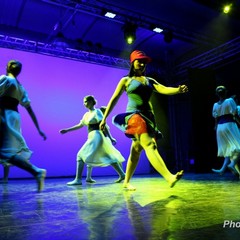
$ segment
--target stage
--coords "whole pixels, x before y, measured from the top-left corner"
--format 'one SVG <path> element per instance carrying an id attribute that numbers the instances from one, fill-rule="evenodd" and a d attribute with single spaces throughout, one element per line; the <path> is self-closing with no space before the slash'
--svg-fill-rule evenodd
<path id="1" fill-rule="evenodd" d="M 97 181 L 94 185 L 86 183 L 84 178 L 82 186 L 70 187 L 65 184 L 73 178 L 47 178 L 43 192 L 37 194 L 35 179 L 10 179 L 8 184 L 0 184 L 0 188 L 2 193 L 0 207 L 0 240 L 8 240 L 91 240 L 158 240 L 162 239 L 173 240 L 204 240 L 211 239 L 238 240 L 240 235 L 240 193 L 240 182 L 229 173 L 223 176 L 212 174 L 184 174 L 183 179 L 177 183 L 174 188 L 170 189 L 163 178 L 158 175 L 135 175 L 131 183 L 138 188 L 133 192 L 122 190 L 122 184 L 113 183 L 117 176 L 99 177 L 93 178 Z"/>

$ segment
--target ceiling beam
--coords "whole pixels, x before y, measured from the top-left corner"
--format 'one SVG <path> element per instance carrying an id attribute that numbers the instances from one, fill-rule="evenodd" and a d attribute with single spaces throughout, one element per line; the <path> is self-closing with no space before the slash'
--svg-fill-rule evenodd
<path id="1" fill-rule="evenodd" d="M 130 65 L 129 60 L 109 56 L 88 51 L 79 50 L 70 48 L 65 48 L 57 47 L 51 44 L 44 43 L 25 39 L 21 38 L 12 37 L 4 35 L 0 35 L 0 47 L 5 48 L 14 49 L 41 54 L 69 59 L 101 65 L 114 67 L 124 69 L 129 69 Z"/>
<path id="2" fill-rule="evenodd" d="M 18 38 L 4 35 L 0 35 L 0 47 L 5 48 L 14 49 L 41 54 L 58 57 L 86 62 L 102 65 L 124 69 L 130 69 L 130 64 L 129 60 L 109 56 L 88 51 L 79 50 L 70 48 L 63 48 L 57 47 L 51 44 L 44 43 L 21 38 Z M 237 56 L 240 52 L 240 36 L 211 50 L 199 55 L 179 64 L 176 66 L 172 66 L 171 73 L 172 77 L 182 76 L 186 75 L 189 68 L 197 68 L 216 67 L 222 65 L 227 65 L 228 63 L 233 61 L 231 57 Z M 154 71 L 155 67 L 153 64 L 151 67 L 151 71 Z M 158 66 L 156 66 L 156 72 L 159 72 Z"/>
<path id="3" fill-rule="evenodd" d="M 97 17 L 107 18 L 103 16 L 103 10 L 111 11 L 117 14 L 115 18 L 111 19 L 109 17 L 108 21 L 113 21 L 124 24 L 128 21 L 135 23 L 137 26 L 147 30 L 152 31 L 152 26 L 155 25 L 165 30 L 169 30 L 173 32 L 175 38 L 179 40 L 191 43 L 200 44 L 207 46 L 214 47 L 219 43 L 211 37 L 204 35 L 195 31 L 178 26 L 172 24 L 165 21 L 154 18 L 147 17 L 143 13 L 139 14 L 138 12 L 130 11 L 128 9 L 120 8 L 110 4 L 99 1 L 91 0 L 84 1 L 78 0 L 41 0 L 44 2 L 50 4 L 56 5 L 62 7 L 66 9 L 70 9 L 75 12 L 77 11 L 93 15 Z"/>
<path id="4" fill-rule="evenodd" d="M 186 73 L 188 68 L 205 68 L 211 66 L 216 68 L 218 66 L 222 65 L 223 63 L 226 65 L 228 61 L 233 62 L 229 59 L 238 54 L 240 54 L 240 37 L 238 37 L 221 45 L 204 53 L 190 59 L 177 65 L 174 69 L 175 75 L 182 75 Z"/>

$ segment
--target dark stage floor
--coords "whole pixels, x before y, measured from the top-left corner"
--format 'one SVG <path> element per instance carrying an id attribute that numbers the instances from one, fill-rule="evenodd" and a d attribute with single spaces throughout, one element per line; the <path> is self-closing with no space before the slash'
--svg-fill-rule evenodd
<path id="1" fill-rule="evenodd" d="M 0 240 L 21 240 L 86 240 L 136 240 L 159 239 L 176 240 L 215 240 L 240 239 L 240 182 L 228 174 L 223 177 L 213 174 L 185 174 L 184 178 L 171 190 L 163 179 L 157 175 L 134 176 L 132 183 L 138 188 L 135 192 L 124 191 L 121 184 L 112 183 L 118 177 L 95 177 L 96 183 L 91 185 L 84 182 L 82 186 L 74 187 L 67 186 L 66 182 L 73 179 L 46 179 L 45 190 L 41 193 L 35 193 L 35 181 L 30 179 L 24 180 L 9 180 L 9 184 L 0 184 L 0 188 L 2 193 L 0 207 Z"/>

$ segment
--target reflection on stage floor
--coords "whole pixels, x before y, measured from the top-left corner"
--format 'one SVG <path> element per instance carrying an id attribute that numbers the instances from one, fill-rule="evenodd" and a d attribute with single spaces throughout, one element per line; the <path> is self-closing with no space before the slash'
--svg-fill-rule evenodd
<path id="1" fill-rule="evenodd" d="M 131 183 L 138 188 L 133 192 L 122 190 L 122 184 L 113 183 L 117 176 L 95 177 L 96 184 L 89 184 L 84 181 L 82 186 L 67 186 L 68 178 L 53 178 L 46 179 L 44 192 L 36 193 L 35 181 L 31 179 L 10 179 L 8 184 L 0 184 L 0 188 L 2 193 L 0 205 L 0 240 L 8 240 L 79 240 L 139 240 L 158 240 L 162 239 L 173 240 L 189 240 L 228 239 L 232 240 L 239 239 L 240 233 L 240 213 L 239 209 L 240 199 L 239 189 L 240 182 L 229 173 L 224 176 L 220 176 L 213 174 L 185 174 L 183 179 L 177 183 L 174 188 L 169 188 L 163 178 L 158 175 L 135 175 Z"/>

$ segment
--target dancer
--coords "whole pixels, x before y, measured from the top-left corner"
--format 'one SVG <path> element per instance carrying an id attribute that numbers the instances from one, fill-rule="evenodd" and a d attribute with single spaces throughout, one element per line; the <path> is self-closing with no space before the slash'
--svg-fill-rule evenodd
<path id="1" fill-rule="evenodd" d="M 212 115 L 215 119 L 215 123 L 216 135 L 218 150 L 218 157 L 225 157 L 223 165 L 220 170 L 212 169 L 212 170 L 222 175 L 228 167 L 234 175 L 239 176 L 240 174 L 238 163 L 240 156 L 240 133 L 238 127 L 234 118 L 238 118 L 237 113 L 237 106 L 235 101 L 231 97 L 227 99 L 227 90 L 225 86 L 218 86 L 216 89 L 216 94 L 220 100 L 218 102 L 214 103 L 212 113 Z"/>
<path id="2" fill-rule="evenodd" d="M 217 174 L 223 175 L 227 169 L 227 167 L 230 163 L 230 157 L 228 156 L 229 157 L 225 157 L 224 160 L 222 167 L 219 169 L 213 169 L 211 170 L 215 173 L 219 173 Z M 238 128 L 240 128 L 240 106 L 238 104 L 238 100 L 236 95 L 232 95 L 231 97 L 235 102 L 237 106 L 237 113 L 234 118 L 235 122 L 236 121 Z M 215 131 L 217 127 L 217 117 L 215 120 Z M 237 167 L 238 169 L 238 164 Z"/>
<path id="3" fill-rule="evenodd" d="M 87 165 L 87 171 L 86 182 L 91 183 L 95 183 L 97 182 L 93 179 L 92 178 L 92 171 L 93 167 L 89 165 Z M 104 132 L 105 137 L 108 137 L 114 146 L 115 144 L 116 146 L 116 139 L 112 137 L 109 126 L 105 126 L 108 128 L 107 131 Z M 104 113 L 106 109 L 106 108 L 107 107 L 103 106 L 99 108 L 102 112 L 104 115 Z M 114 181 L 117 183 L 121 182 L 120 178 L 119 180 Z M 122 166 L 122 164 L 120 163 L 118 164 L 121 164 L 121 168 Z"/>
<path id="4" fill-rule="evenodd" d="M 7 63 L 7 74 L 0 76 L 0 123 L 1 127 L 0 146 L 0 162 L 4 165 L 8 166 L 8 164 L 16 166 L 30 173 L 36 178 L 37 182 L 37 188 L 39 192 L 43 189 L 44 181 L 46 174 L 46 170 L 37 167 L 32 164 L 28 161 L 31 157 L 32 153 L 28 147 L 21 133 L 20 119 L 20 115 L 18 112 L 18 107 L 19 103 L 24 107 L 25 107 L 34 123 L 40 135 L 46 140 L 46 135 L 42 131 L 39 126 L 36 116 L 31 107 L 27 92 L 26 91 L 17 78 L 20 73 L 22 69 L 22 64 L 18 61 L 12 60 Z"/>
<path id="5" fill-rule="evenodd" d="M 60 133 L 64 134 L 70 131 L 76 130 L 86 126 L 88 127 L 88 139 L 79 151 L 77 155 L 77 161 L 76 176 L 74 180 L 66 184 L 69 185 L 82 185 L 82 174 L 84 166 L 84 163 L 86 163 L 88 167 L 87 178 L 87 182 L 96 182 L 91 177 L 91 173 L 92 167 L 99 166 L 103 167 L 111 165 L 116 171 L 119 175 L 119 179 L 114 182 L 119 183 L 125 179 L 125 174 L 122 168 L 120 163 L 125 160 L 118 150 L 112 145 L 111 141 L 116 141 L 112 137 L 107 127 L 105 130 L 107 131 L 103 132 L 109 137 L 105 137 L 102 131 L 99 130 L 99 124 L 103 117 L 103 115 L 100 109 L 95 108 L 96 102 L 95 97 L 90 95 L 83 98 L 84 105 L 89 111 L 85 113 L 83 117 L 78 124 L 71 127 L 60 130 Z"/>
<path id="6" fill-rule="evenodd" d="M 129 183 L 138 163 L 141 152 L 144 149 L 149 160 L 153 166 L 165 179 L 172 188 L 183 175 L 183 170 L 174 175 L 168 170 L 163 160 L 158 151 L 155 139 L 157 131 L 152 107 L 150 103 L 150 98 L 153 91 L 167 95 L 171 95 L 188 92 L 187 86 L 183 85 L 176 87 L 167 87 L 158 83 L 155 79 L 145 76 L 146 65 L 152 60 L 143 51 L 136 50 L 131 53 L 130 57 L 131 67 L 128 76 L 122 78 L 118 84 L 109 102 L 102 121 L 99 126 L 103 130 L 106 124 L 106 120 L 108 116 L 117 103 L 117 102 L 124 91 L 126 91 L 128 98 L 127 111 L 126 113 L 117 115 L 114 119 L 114 123 L 125 132 L 126 136 L 132 138 L 132 143 L 130 153 L 127 164 L 126 175 L 123 187 L 128 190 L 136 190 L 136 188 Z"/>

